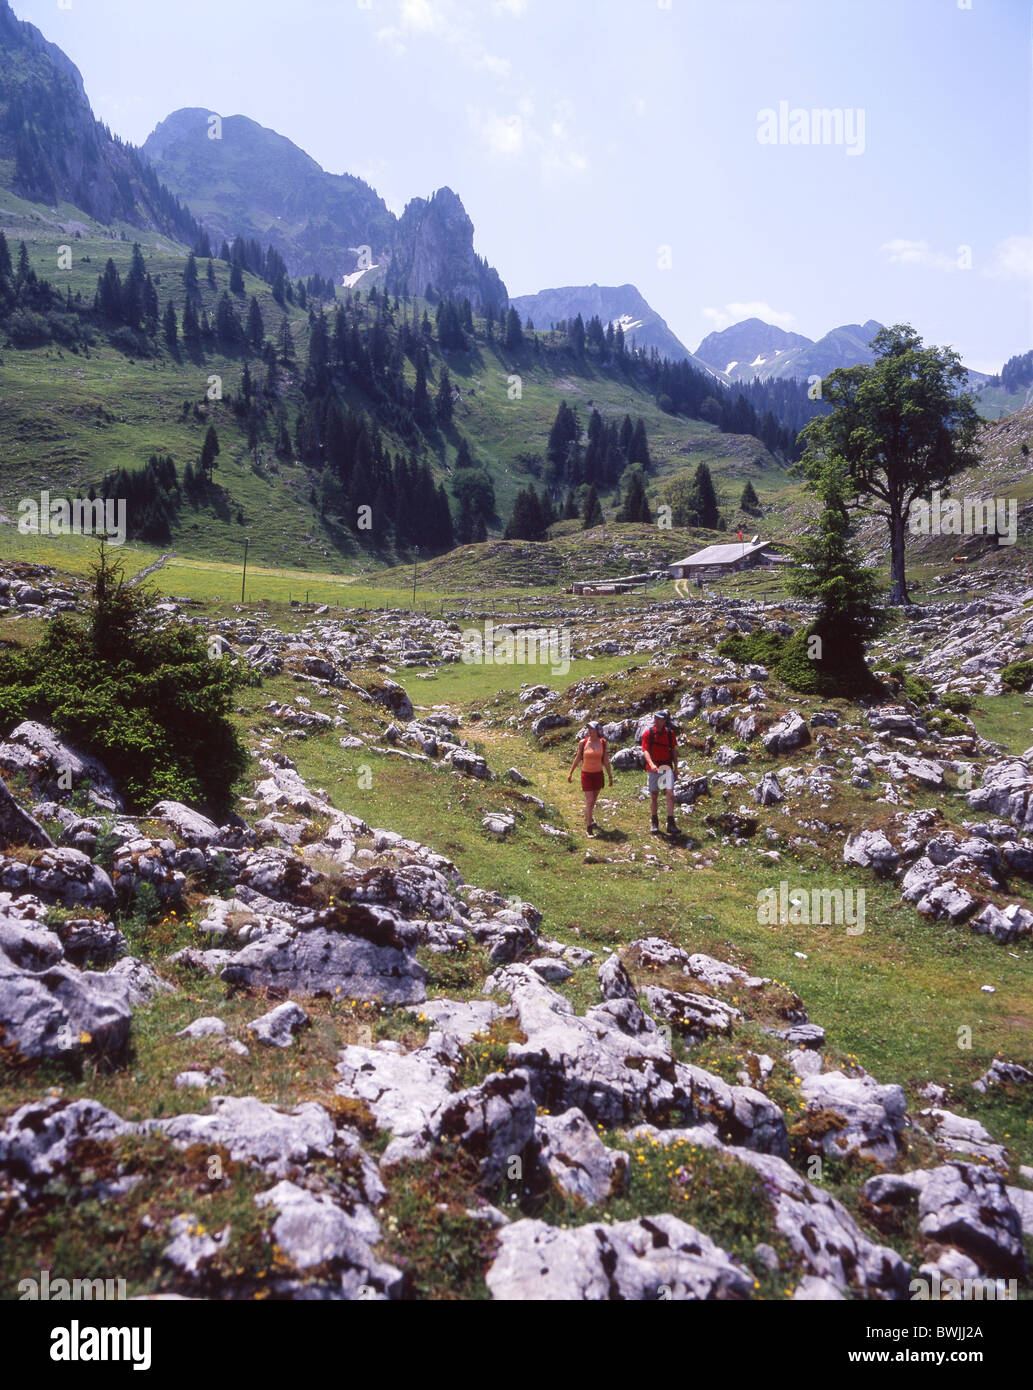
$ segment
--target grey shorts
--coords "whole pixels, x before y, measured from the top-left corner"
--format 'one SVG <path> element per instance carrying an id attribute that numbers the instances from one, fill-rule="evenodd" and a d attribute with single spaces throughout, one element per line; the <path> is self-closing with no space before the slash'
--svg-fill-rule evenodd
<path id="1" fill-rule="evenodd" d="M 658 765 L 658 772 L 647 772 L 647 790 L 651 793 L 661 790 L 665 791 L 674 787 L 674 774 L 670 765 Z"/>

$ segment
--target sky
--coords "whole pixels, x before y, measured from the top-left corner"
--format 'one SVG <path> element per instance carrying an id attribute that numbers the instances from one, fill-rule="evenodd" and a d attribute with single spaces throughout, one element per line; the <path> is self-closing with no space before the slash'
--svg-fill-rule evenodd
<path id="1" fill-rule="evenodd" d="M 928 343 L 953 346 L 975 370 L 998 371 L 1006 358 L 1033 348 L 1032 6 L 1029 0 L 289 0 L 11 0 L 16 15 L 35 24 L 77 63 L 96 114 L 119 135 L 139 145 L 166 115 L 186 105 L 248 116 L 292 139 L 329 171 L 363 176 L 397 213 L 409 199 L 447 184 L 460 195 L 474 223 L 476 249 L 499 270 L 512 296 L 563 285 L 633 283 L 691 350 L 710 332 L 754 315 L 815 339 L 841 323 L 910 322 Z"/>

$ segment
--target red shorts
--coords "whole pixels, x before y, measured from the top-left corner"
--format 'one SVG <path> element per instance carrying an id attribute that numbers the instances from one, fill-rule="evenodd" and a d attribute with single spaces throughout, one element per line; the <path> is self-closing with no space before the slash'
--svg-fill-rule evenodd
<path id="1" fill-rule="evenodd" d="M 602 790 L 605 784 L 605 775 L 603 771 L 595 772 L 587 772 L 581 771 L 581 786 L 583 791 L 598 791 Z"/>

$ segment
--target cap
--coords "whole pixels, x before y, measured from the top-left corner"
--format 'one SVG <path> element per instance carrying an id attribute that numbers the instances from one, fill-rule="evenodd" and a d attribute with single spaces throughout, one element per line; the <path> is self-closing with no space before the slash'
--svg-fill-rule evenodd
<path id="1" fill-rule="evenodd" d="M 662 709 L 655 712 L 653 716 L 654 719 L 661 718 L 665 720 L 670 718 L 669 713 L 666 709 Z"/>
<path id="2" fill-rule="evenodd" d="M 597 720 L 592 720 L 587 723 L 586 727 L 590 729 L 597 730 L 601 730 L 601 723 Z"/>

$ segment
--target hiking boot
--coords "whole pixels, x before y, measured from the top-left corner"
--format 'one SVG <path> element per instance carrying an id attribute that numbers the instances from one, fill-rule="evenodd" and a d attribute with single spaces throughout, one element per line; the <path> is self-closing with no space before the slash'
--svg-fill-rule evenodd
<path id="1" fill-rule="evenodd" d="M 658 819 L 655 818 L 651 820 L 650 829 L 650 833 L 656 835 L 660 834 Z"/>
<path id="2" fill-rule="evenodd" d="M 679 832 L 679 828 L 674 817 L 668 816 L 666 823 L 666 833 L 669 835 L 677 835 Z"/>
<path id="3" fill-rule="evenodd" d="M 586 827 L 586 834 L 589 836 L 594 836 L 596 828 L 594 823 Z"/>

